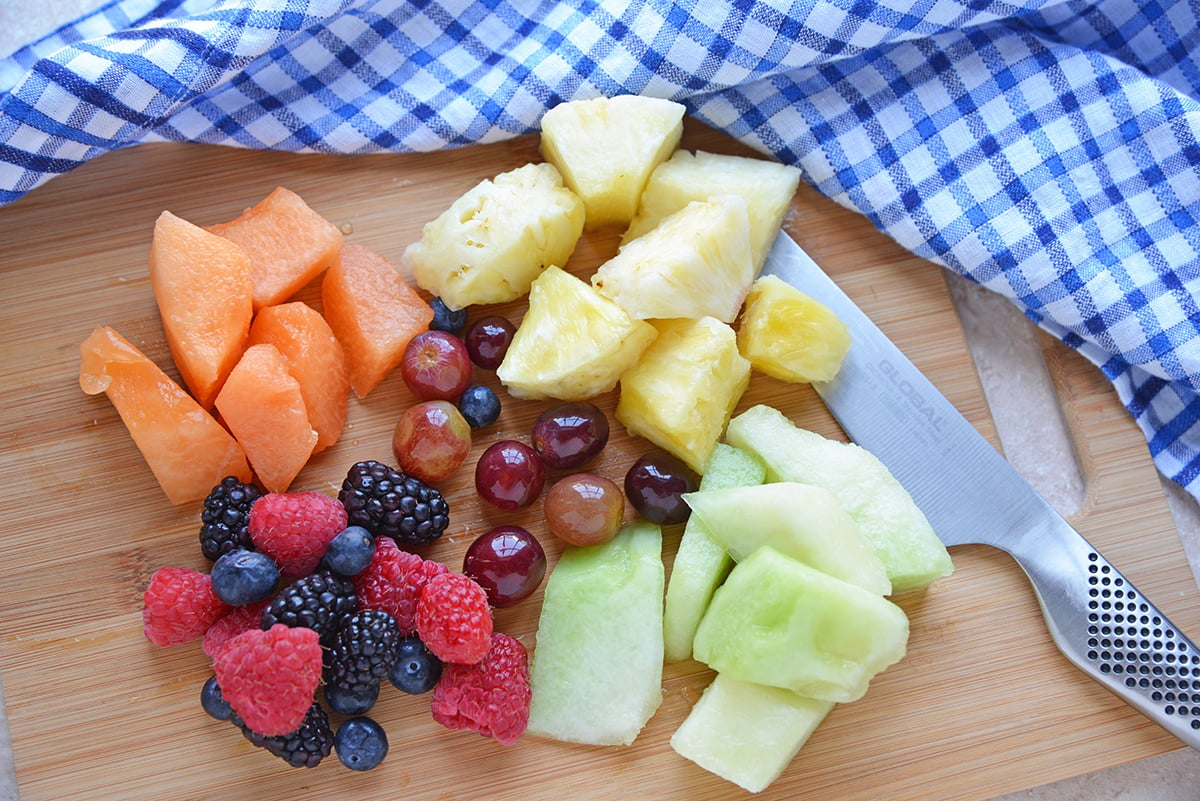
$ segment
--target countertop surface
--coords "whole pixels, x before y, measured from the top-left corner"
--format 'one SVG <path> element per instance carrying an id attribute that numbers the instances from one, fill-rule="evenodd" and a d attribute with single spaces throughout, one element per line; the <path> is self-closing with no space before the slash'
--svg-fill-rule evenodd
<path id="1" fill-rule="evenodd" d="M 1055 397 L 1042 358 L 1041 334 L 1006 301 L 954 276 L 948 276 L 1005 452 L 1015 467 L 1065 515 L 1080 501 L 1082 481 L 1074 464 L 1070 439 L 1059 419 Z M 1200 779 L 1200 752 L 1185 748 L 1164 755 L 1005 796 L 994 801 L 1180 801 L 1195 799 Z M 28 12 L 32 4 L 21 0 L 0 4 L 0 54 L 10 53 L 17 47 L 53 29 L 59 20 L 66 20 L 98 3 L 94 0 L 39 0 L 36 14 Z M 1164 488 L 1194 575 L 1200 573 L 1200 507 L 1176 487 L 1164 481 Z M 0 725 L 0 800 L 18 799 L 6 729 Z"/>

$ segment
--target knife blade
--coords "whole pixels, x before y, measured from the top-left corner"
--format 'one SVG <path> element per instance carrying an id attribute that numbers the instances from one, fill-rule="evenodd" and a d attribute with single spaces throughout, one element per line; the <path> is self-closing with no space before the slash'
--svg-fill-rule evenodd
<path id="1" fill-rule="evenodd" d="M 974 543 L 998 548 L 1013 556 L 1030 580 L 1053 641 L 1069 662 L 1188 745 L 1200 748 L 1200 649 L 1045 500 L 985 439 L 786 232 L 780 232 L 762 272 L 774 274 L 830 308 L 850 327 L 853 343 L 835 379 L 813 385 L 848 437 L 880 459 L 909 493 L 946 546 Z"/>

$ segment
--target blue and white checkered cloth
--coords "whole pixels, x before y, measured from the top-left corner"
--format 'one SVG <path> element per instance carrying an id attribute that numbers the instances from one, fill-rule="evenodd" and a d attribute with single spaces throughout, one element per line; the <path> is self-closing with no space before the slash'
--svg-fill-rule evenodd
<path id="1" fill-rule="evenodd" d="M 48 179 L 107 151 L 145 141 L 182 140 L 248 147 L 345 153 L 429 150 L 497 140 L 535 130 L 543 110 L 565 99 L 636 92 L 679 100 L 696 117 L 802 170 L 821 193 L 863 214 L 906 248 L 1011 298 L 1029 317 L 1100 365 L 1143 430 L 1160 471 L 1200 495 L 1200 0 L 805 0 L 801 2 L 617 0 L 559 3 L 530 0 L 253 0 L 115 0 L 0 62 L 0 203 L 10 203 Z"/>

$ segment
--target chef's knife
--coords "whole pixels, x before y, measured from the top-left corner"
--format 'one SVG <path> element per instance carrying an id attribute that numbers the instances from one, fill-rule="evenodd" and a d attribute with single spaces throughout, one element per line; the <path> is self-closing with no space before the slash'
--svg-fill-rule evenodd
<path id="1" fill-rule="evenodd" d="M 1054 643 L 1073 664 L 1188 745 L 1200 748 L 1200 650 L 1033 489 L 786 233 L 779 234 L 764 268 L 831 308 L 849 327 L 854 341 L 835 379 L 814 386 L 849 438 L 878 457 L 912 496 L 946 546 L 975 543 L 997 547 L 1013 556 L 1031 580 Z"/>

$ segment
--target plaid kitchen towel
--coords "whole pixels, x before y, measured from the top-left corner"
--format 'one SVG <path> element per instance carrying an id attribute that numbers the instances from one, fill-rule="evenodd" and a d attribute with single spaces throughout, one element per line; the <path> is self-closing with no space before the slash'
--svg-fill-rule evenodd
<path id="1" fill-rule="evenodd" d="M 826 196 L 860 212 L 906 248 L 1011 298 L 1032 319 L 1100 365 L 1143 430 L 1160 471 L 1200 495 L 1200 0 L 805 0 L 801 2 L 606 0 L 566 3 L 511 0 L 401 2 L 397 0 L 116 0 L 0 61 L 0 203 L 10 203 L 50 178 L 114 148 L 165 140 L 319 152 L 423 151 L 501 139 L 533 131 L 545 109 L 565 99 L 634 92 L 676 99 L 696 117 L 804 171 L 807 181 Z"/>

